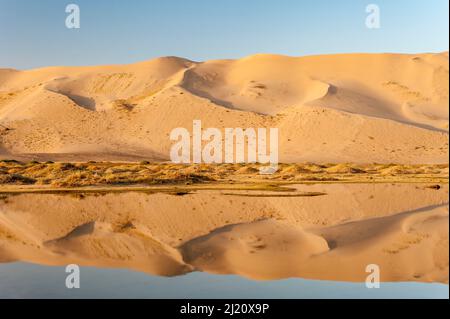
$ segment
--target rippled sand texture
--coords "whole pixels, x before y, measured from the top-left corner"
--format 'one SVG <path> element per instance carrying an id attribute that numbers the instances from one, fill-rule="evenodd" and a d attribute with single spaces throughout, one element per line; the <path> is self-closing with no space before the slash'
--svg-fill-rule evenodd
<path id="1" fill-rule="evenodd" d="M 235 191 L 205 190 L 187 194 L 139 193 L 53 195 L 49 194 L 3 195 L 0 201 L 0 261 L 5 262 L 18 260 L 52 265 L 73 263 L 103 267 L 121 267 L 166 276 L 179 275 L 196 270 L 222 274 L 236 274 L 255 279 L 272 279 L 292 277 L 350 281 L 364 281 L 367 275 L 365 269 L 368 264 L 380 265 L 382 281 L 427 281 L 448 282 L 448 185 L 441 185 L 440 189 L 430 188 L 423 184 L 320 184 L 296 186 L 297 192 Z M 313 192 L 324 195 L 309 197 L 289 196 L 301 192 Z"/>

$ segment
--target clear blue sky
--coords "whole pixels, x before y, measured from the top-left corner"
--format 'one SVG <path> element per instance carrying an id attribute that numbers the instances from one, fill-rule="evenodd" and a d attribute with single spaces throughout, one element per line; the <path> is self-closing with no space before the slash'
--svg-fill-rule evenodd
<path id="1" fill-rule="evenodd" d="M 10 67 L 22 69 L 53 65 L 84 65 L 129 63 L 161 56 L 175 55 L 198 61 L 222 58 L 237 58 L 257 53 L 273 53 L 297 56 L 315 54 L 354 52 L 436 52 L 448 50 L 449 0 L 271 0 L 52 0 L 0 0 L 0 67 Z M 81 29 L 73 30 L 65 28 L 65 6 L 70 3 L 79 4 L 81 11 Z M 381 29 L 368 29 L 365 25 L 366 14 L 365 9 L 370 2 L 379 5 L 381 12 Z"/>

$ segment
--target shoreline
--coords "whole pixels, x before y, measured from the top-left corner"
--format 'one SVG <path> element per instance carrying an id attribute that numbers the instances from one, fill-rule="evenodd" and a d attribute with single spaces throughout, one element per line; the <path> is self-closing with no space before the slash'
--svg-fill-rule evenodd
<path id="1" fill-rule="evenodd" d="M 373 183 L 420 183 L 449 184 L 449 164 L 423 164 L 419 165 L 393 164 L 369 164 L 335 163 L 322 164 L 308 163 L 278 164 L 278 170 L 273 174 L 265 175 L 259 174 L 259 169 L 264 164 L 191 164 L 153 163 L 146 161 L 138 163 L 84 162 L 75 163 L 32 162 L 0 161 L 0 193 L 19 191 L 34 191 L 38 189 L 44 191 L 90 191 L 91 187 L 98 191 L 134 191 L 162 191 L 207 189 L 280 190 L 295 184 Z"/>
<path id="2" fill-rule="evenodd" d="M 278 183 L 276 185 L 264 183 L 244 184 L 199 184 L 182 186 L 178 185 L 166 186 L 149 186 L 145 185 L 123 186 L 111 186 L 107 187 L 101 186 L 73 187 L 65 188 L 45 187 L 44 185 L 39 187 L 13 186 L 0 186 L 0 195 L 27 194 L 95 194 L 118 193 L 137 192 L 153 194 L 158 193 L 163 193 L 181 196 L 198 191 L 238 191 L 271 192 L 281 193 L 288 192 L 296 192 L 294 188 L 288 186 L 303 185 L 347 184 L 409 184 L 426 185 L 425 188 L 435 188 L 441 184 L 448 185 L 449 183 L 448 179 L 432 179 L 424 181 L 412 181 L 400 180 L 370 181 L 321 181 Z M 286 196 L 319 196 L 317 195 L 308 195 L 308 193 L 300 193 L 287 195 L 277 194 L 281 197 Z"/>
<path id="3" fill-rule="evenodd" d="M 289 189 L 275 192 L 260 190 L 223 191 L 155 192 L 147 194 L 138 192 L 105 193 L 100 195 L 87 193 L 54 195 L 21 193 L 0 196 L 1 217 L 0 237 L 3 247 L 0 261 L 23 261 L 44 264 L 78 264 L 82 266 L 94 265 L 100 267 L 125 268 L 163 277 L 180 275 L 196 271 L 208 273 L 233 274 L 256 280 L 275 280 L 294 277 L 325 280 L 364 281 L 367 276 L 366 265 L 378 264 L 382 273 L 381 281 L 448 282 L 448 184 L 442 185 L 439 190 L 413 183 L 393 184 L 347 184 L 335 184 L 297 185 L 294 192 Z"/>

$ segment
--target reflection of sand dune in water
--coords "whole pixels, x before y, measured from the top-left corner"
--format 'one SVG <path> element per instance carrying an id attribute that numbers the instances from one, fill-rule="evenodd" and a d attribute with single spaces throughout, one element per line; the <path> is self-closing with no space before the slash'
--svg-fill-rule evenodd
<path id="1" fill-rule="evenodd" d="M 215 273 L 232 273 L 258 279 L 297 277 L 334 280 L 361 281 L 366 277 L 365 265 L 374 264 L 380 265 L 382 280 L 448 281 L 448 209 L 441 207 L 433 209 L 425 209 L 420 212 L 405 213 L 392 216 L 365 220 L 329 227 L 319 228 L 307 231 L 295 226 L 272 220 L 237 225 L 218 230 L 206 236 L 192 240 L 182 247 L 186 260 L 200 270 Z"/>
<path id="2" fill-rule="evenodd" d="M 53 265 L 75 263 L 92 266 L 127 268 L 165 276 L 179 275 L 195 270 L 217 273 L 237 274 L 256 279 L 274 279 L 292 277 L 353 281 L 364 281 L 367 275 L 364 268 L 369 264 L 379 264 L 383 281 L 448 281 L 448 185 L 438 190 L 426 188 L 422 185 L 382 185 L 325 185 L 297 186 L 302 191 L 323 191 L 328 195 L 317 197 L 246 197 L 247 191 L 241 191 L 241 195 L 221 195 L 219 191 L 204 191 L 183 196 L 164 194 L 143 194 L 131 193 L 96 196 L 38 195 L 26 194 L 7 197 L 0 202 L 0 258 L 3 262 L 19 260 Z"/>

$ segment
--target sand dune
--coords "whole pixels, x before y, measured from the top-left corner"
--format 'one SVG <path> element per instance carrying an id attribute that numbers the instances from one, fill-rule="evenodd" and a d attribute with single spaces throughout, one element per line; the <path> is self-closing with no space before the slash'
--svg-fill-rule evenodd
<path id="1" fill-rule="evenodd" d="M 217 60 L 200 63 L 174 57 L 161 58 L 135 64 L 87 67 L 54 67 L 23 71 L 1 69 L 0 75 L 0 151 L 3 157 L 26 156 L 37 159 L 46 158 L 73 160 L 91 155 L 98 159 L 130 159 L 168 160 L 171 143 L 167 136 L 174 127 L 191 128 L 193 119 L 201 119 L 205 127 L 280 127 L 280 160 L 292 162 L 307 161 L 352 162 L 448 163 L 448 53 L 407 55 L 401 54 L 350 54 L 304 57 L 298 58 L 274 55 L 257 55 L 237 60 Z"/>
<path id="2" fill-rule="evenodd" d="M 77 163 L 0 162 L 0 262 L 23 261 L 52 265 L 75 263 L 88 266 L 128 268 L 162 276 L 180 275 L 193 271 L 240 275 L 255 279 L 275 279 L 293 277 L 349 281 L 365 281 L 367 264 L 380 265 L 382 281 L 448 282 L 448 127 L 449 81 L 448 52 L 437 54 L 350 54 L 298 57 L 261 54 L 237 60 L 217 60 L 197 62 L 175 57 L 168 57 L 127 65 L 80 67 L 51 67 L 25 71 L 0 69 L 0 159 L 39 160 Z M 259 175 L 258 165 L 179 165 L 146 161 L 168 161 L 172 143 L 168 137 L 173 128 L 182 127 L 191 130 L 193 120 L 201 120 L 204 128 L 248 128 L 279 127 L 279 160 L 296 164 L 280 164 L 278 172 L 272 175 Z"/>
<path id="3" fill-rule="evenodd" d="M 182 196 L 162 193 L 152 194 L 141 193 L 52 195 L 48 194 L 22 194 L 3 196 L 0 201 L 0 262 L 23 261 L 54 265 L 75 263 L 100 267 L 122 267 L 165 276 L 179 275 L 196 270 L 225 274 L 237 274 L 256 279 L 272 279 L 292 277 L 353 281 L 364 281 L 367 275 L 365 269 L 368 264 L 379 264 L 382 281 L 421 281 L 448 282 L 448 185 L 443 185 L 439 190 L 428 188 L 426 184 L 346 184 L 324 185 L 296 185 L 296 192 L 319 192 L 325 195 L 313 197 L 301 197 L 271 196 L 254 197 L 249 194 L 268 194 L 262 191 L 233 191 L 233 195 L 223 191 L 200 191 Z"/>

